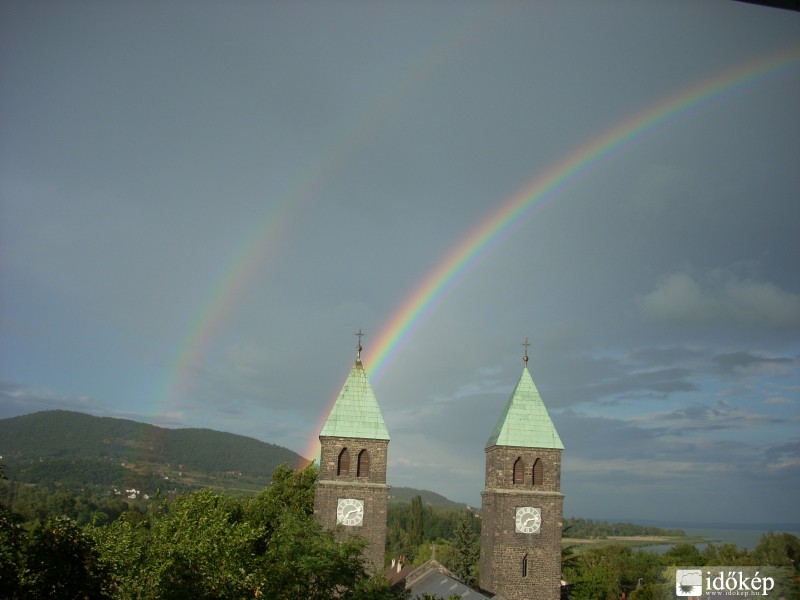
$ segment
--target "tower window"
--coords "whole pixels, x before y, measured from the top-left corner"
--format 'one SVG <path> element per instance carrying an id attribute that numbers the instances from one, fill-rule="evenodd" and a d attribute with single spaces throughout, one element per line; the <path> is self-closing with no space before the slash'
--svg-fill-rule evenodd
<path id="1" fill-rule="evenodd" d="M 522 576 L 523 578 L 527 577 L 528 571 L 528 556 L 526 553 L 523 557 L 522 562 Z"/>
<path id="2" fill-rule="evenodd" d="M 532 482 L 534 486 L 541 485 L 543 484 L 543 465 L 541 459 L 537 458 L 534 463 L 532 473 Z"/>
<path id="3" fill-rule="evenodd" d="M 363 449 L 358 455 L 357 472 L 357 477 L 365 477 L 369 476 L 369 454 L 367 449 Z"/>
<path id="4" fill-rule="evenodd" d="M 521 457 L 515 461 L 513 468 L 513 484 L 520 485 L 524 483 L 524 463 Z"/>
<path id="5" fill-rule="evenodd" d="M 337 470 L 337 475 L 349 475 L 350 465 L 350 455 L 348 449 L 344 448 L 340 453 L 338 457 Z"/>

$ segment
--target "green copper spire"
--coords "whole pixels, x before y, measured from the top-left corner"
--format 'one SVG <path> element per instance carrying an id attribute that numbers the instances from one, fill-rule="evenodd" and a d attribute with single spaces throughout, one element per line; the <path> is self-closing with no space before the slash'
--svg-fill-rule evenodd
<path id="1" fill-rule="evenodd" d="M 359 331 L 359 342 L 356 360 L 320 433 L 320 437 L 325 436 L 361 438 L 386 440 L 390 439 L 386 426 L 375 396 L 362 363 L 360 354 L 362 349 L 360 342 L 360 338 L 363 334 Z"/>
<path id="2" fill-rule="evenodd" d="M 527 367 L 527 354 L 524 358 L 525 364 L 522 374 L 497 423 L 487 443 L 486 448 L 496 445 L 562 449 L 564 447 L 535 386 Z"/>

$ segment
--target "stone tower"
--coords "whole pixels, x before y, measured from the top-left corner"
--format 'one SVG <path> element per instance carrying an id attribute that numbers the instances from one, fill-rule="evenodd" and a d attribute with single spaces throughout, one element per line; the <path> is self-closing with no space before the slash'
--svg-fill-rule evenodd
<path id="1" fill-rule="evenodd" d="M 323 526 L 335 530 L 338 537 L 357 535 L 368 540 L 365 556 L 373 572 L 383 572 L 387 524 L 388 486 L 386 482 L 387 456 L 389 437 L 385 423 L 361 360 L 360 331 L 356 360 L 319 435 L 321 446 L 318 481 L 315 490 L 314 513 Z"/>
<path id="2" fill-rule="evenodd" d="M 485 447 L 486 457 L 485 489 L 482 493 L 482 516 L 480 570 L 480 587 L 511 600 L 558 600 L 560 596 L 561 566 L 561 539 L 563 512 L 563 496 L 560 491 L 561 452 L 563 445 L 529 373 L 526 354 L 522 374 Z"/>

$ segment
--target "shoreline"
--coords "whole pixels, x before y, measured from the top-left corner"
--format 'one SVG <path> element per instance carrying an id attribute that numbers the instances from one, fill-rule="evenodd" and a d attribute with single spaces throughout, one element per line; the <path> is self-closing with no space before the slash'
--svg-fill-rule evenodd
<path id="1" fill-rule="evenodd" d="M 572 538 L 568 537 L 562 538 L 562 546 L 593 546 L 615 544 L 622 544 L 630 546 L 676 545 L 684 543 L 695 544 L 712 542 L 713 540 L 700 536 L 672 536 L 645 535 L 641 536 L 609 536 L 601 538 Z"/>

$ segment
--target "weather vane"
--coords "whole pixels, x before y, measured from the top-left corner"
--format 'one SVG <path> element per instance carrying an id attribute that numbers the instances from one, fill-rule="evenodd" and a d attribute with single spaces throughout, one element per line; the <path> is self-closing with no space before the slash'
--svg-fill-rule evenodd
<path id="1" fill-rule="evenodd" d="M 528 341 L 528 338 L 526 336 L 525 341 L 522 345 L 524 346 L 525 350 L 524 357 L 523 355 L 523 360 L 526 366 L 529 358 L 527 352 L 530 345 Z"/>

